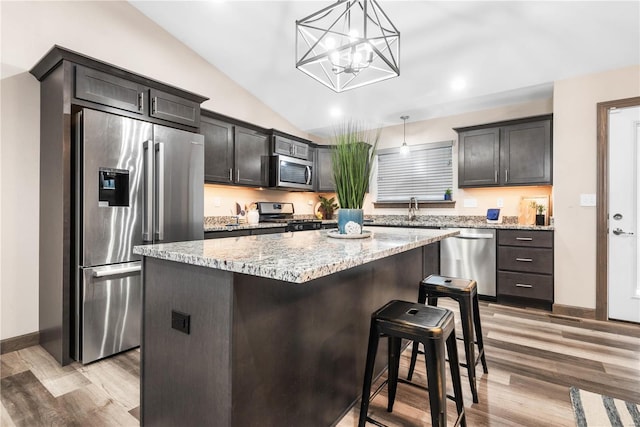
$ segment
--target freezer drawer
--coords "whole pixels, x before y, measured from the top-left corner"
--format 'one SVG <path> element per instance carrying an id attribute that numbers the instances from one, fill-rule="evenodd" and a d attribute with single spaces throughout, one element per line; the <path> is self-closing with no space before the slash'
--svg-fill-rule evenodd
<path id="1" fill-rule="evenodd" d="M 78 329 L 76 337 L 77 350 L 76 359 L 83 363 L 88 363 L 140 345 L 142 289 L 141 282 L 141 262 L 133 262 L 90 268 L 81 268 L 81 294 L 80 314 L 81 322 L 76 322 Z"/>

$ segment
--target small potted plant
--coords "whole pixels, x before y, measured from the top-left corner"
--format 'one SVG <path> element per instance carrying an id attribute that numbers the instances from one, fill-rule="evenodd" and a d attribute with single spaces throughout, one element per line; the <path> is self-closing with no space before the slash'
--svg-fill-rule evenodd
<path id="1" fill-rule="evenodd" d="M 546 209 L 545 205 L 540 204 L 536 204 L 535 208 L 537 213 L 536 216 L 536 225 L 545 225 L 545 217 L 544 213 Z"/>
<path id="2" fill-rule="evenodd" d="M 321 195 L 319 196 L 320 204 L 319 211 L 322 215 L 322 219 L 331 220 L 333 216 L 334 211 L 338 208 L 338 204 L 335 201 L 335 197 L 327 198 Z"/>
<path id="3" fill-rule="evenodd" d="M 447 188 L 445 191 L 444 196 L 444 200 L 452 200 L 452 192 L 451 188 Z"/>

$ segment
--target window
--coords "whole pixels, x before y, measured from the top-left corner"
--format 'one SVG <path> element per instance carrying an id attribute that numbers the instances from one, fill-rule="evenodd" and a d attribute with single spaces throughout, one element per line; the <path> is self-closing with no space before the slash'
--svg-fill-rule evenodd
<path id="1" fill-rule="evenodd" d="M 401 155 L 398 148 L 378 150 L 377 202 L 404 202 L 415 196 L 420 201 L 443 200 L 445 190 L 453 187 L 452 146 L 453 141 L 424 144 L 410 147 L 411 151 L 408 155 Z"/>

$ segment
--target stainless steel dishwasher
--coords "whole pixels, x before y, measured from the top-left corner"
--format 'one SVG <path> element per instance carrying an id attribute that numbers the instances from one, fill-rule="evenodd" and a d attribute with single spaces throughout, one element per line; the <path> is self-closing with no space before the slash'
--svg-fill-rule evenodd
<path id="1" fill-rule="evenodd" d="M 459 235 L 441 240 L 440 267 L 440 275 L 476 280 L 479 295 L 496 297 L 496 231 L 492 229 L 481 229 L 458 228 L 449 230 L 461 231 Z"/>

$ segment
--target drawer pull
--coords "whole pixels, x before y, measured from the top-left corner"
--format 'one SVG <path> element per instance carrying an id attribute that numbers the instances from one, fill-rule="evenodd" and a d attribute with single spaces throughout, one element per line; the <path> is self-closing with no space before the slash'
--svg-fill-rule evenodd
<path id="1" fill-rule="evenodd" d="M 516 283 L 515 286 L 521 288 L 532 288 L 533 286 L 534 285 L 526 284 Z"/>
<path id="2" fill-rule="evenodd" d="M 516 258 L 516 261 L 523 262 L 531 262 L 534 260 L 530 258 Z"/>
<path id="3" fill-rule="evenodd" d="M 531 241 L 534 239 L 530 237 L 516 237 L 516 240 L 523 241 Z"/>

